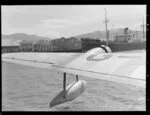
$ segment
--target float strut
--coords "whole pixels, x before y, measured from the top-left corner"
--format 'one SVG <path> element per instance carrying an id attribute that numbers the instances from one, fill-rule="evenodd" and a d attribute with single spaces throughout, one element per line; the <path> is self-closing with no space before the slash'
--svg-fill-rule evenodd
<path id="1" fill-rule="evenodd" d="M 78 75 L 76 75 L 76 81 L 78 81 Z"/>
<path id="2" fill-rule="evenodd" d="M 66 90 L 66 73 L 64 72 L 63 85 L 63 90 Z"/>

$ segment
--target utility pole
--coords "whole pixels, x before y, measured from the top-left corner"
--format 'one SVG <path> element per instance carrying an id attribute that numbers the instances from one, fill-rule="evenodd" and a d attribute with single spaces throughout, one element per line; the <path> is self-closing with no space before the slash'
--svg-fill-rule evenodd
<path id="1" fill-rule="evenodd" d="M 104 8 L 105 12 L 105 21 L 104 21 L 106 28 L 106 46 L 108 46 L 109 38 L 108 34 L 108 30 L 107 23 L 110 21 L 108 20 L 107 19 L 107 12 L 106 8 Z"/>
<path id="2" fill-rule="evenodd" d="M 144 27 L 147 25 L 144 25 L 144 17 L 143 20 L 143 25 L 142 23 L 141 27 L 143 31 L 143 42 L 145 37 L 144 34 Z"/>

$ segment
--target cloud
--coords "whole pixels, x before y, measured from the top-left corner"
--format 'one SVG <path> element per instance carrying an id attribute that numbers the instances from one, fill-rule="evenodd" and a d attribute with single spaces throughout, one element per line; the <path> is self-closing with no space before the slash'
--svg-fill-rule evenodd
<path id="1" fill-rule="evenodd" d="M 41 24 L 40 24 L 36 26 L 38 32 L 39 31 L 41 33 L 43 33 L 43 35 L 55 37 L 55 38 L 57 37 L 68 36 L 68 37 L 75 34 L 77 35 L 85 32 L 83 31 L 87 29 L 83 29 L 85 28 L 83 27 L 93 23 L 96 20 L 93 20 L 85 18 L 81 20 L 72 20 L 60 18 L 59 19 L 55 18 L 57 19 L 50 19 L 41 21 Z M 80 30 L 81 32 L 81 33 L 79 32 Z M 76 30 L 77 29 L 79 30 Z"/>
<path id="2" fill-rule="evenodd" d="M 38 35 L 51 38 L 52 39 L 58 38 L 62 37 L 60 33 L 56 31 L 52 31 L 48 30 L 46 31 L 42 31 L 39 33 L 36 34 Z"/>
<path id="3" fill-rule="evenodd" d="M 136 28 L 141 24 L 143 16 L 146 16 L 146 5 L 56 5 L 34 6 L 30 5 L 32 6 L 2 6 L 2 33 L 17 33 L 19 32 L 28 33 L 47 36 L 54 38 L 65 35 L 66 36 L 78 35 L 79 34 L 91 32 L 97 30 L 104 30 L 105 28 L 103 21 L 104 21 L 105 17 L 104 7 L 105 8 L 107 8 L 108 19 L 111 21 L 108 24 L 109 28 L 113 27 L 111 25 L 115 26 L 113 28 L 130 26 L 132 28 Z"/>
<path id="4" fill-rule="evenodd" d="M 47 28 L 61 28 L 72 25 L 74 23 L 72 21 L 65 19 L 50 19 L 46 20 L 43 20 L 41 25 L 46 27 Z"/>

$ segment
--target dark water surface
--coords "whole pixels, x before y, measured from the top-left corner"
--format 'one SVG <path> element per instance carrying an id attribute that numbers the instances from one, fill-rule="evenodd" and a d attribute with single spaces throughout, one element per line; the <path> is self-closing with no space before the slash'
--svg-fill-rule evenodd
<path id="1" fill-rule="evenodd" d="M 72 101 L 56 106 L 52 108 L 48 108 L 51 100 L 62 88 L 63 74 L 59 72 L 60 73 L 44 69 L 36 68 L 31 67 L 22 65 L 3 62 L 2 63 L 2 110 L 5 111 L 141 111 L 146 110 L 146 102 L 145 100 L 146 96 L 146 92 L 144 88 L 137 87 L 106 81 L 95 79 L 84 77 L 83 76 L 78 79 L 83 79 L 88 82 L 87 83 L 87 88 L 85 92 L 79 97 Z M 75 80 L 75 76 L 73 75 L 68 75 L 67 73 L 67 85 Z"/>

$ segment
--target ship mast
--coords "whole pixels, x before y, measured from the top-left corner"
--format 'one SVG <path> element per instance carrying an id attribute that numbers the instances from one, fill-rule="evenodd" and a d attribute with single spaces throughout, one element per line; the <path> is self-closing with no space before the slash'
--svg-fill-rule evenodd
<path id="1" fill-rule="evenodd" d="M 106 46 L 108 46 L 109 40 L 108 31 L 108 27 L 107 22 L 108 24 L 109 20 L 107 20 L 107 12 L 106 8 L 104 8 L 105 12 L 105 21 L 104 21 L 106 28 Z"/>

